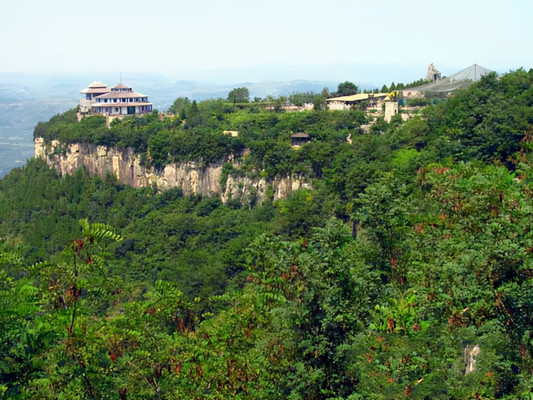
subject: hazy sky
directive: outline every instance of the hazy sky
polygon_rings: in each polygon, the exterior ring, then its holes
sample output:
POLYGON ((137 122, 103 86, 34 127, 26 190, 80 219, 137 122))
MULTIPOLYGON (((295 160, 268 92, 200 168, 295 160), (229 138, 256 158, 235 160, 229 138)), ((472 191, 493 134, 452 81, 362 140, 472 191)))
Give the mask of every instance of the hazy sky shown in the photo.
POLYGON ((0 72, 92 74, 105 73, 156 73, 179 79, 194 79, 209 76, 209 70, 225 70, 236 79, 262 81, 287 72, 287 78, 328 79, 328 73, 349 70, 352 65, 366 66, 369 75, 374 68, 412 67, 420 71, 415 78, 422 77, 429 63, 433 62, 446 75, 475 63, 502 72, 512 69, 533 67, 533 0, 315 0, 300 1, 284 0, 83 0, 0 0, 0 72))

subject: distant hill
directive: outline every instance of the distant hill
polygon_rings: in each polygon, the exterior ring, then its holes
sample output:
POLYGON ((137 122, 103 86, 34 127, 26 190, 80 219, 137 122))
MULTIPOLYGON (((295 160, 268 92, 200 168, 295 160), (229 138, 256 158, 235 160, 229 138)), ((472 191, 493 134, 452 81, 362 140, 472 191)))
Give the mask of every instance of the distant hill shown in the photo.
MULTIPOLYGON (((131 74, 123 77, 123 81, 136 90, 147 95, 156 109, 165 110, 170 106, 177 97, 187 97, 198 101, 210 98, 226 98, 229 91, 236 87, 246 86, 250 91, 251 97, 260 97, 286 95, 295 92, 305 92, 309 91, 320 92, 325 87, 333 89, 337 87, 338 82, 327 81, 303 80, 277 81, 273 80, 261 82, 243 81, 227 82, 210 82, 206 80, 172 80, 159 75, 145 74, 131 74)), ((79 91, 95 80, 99 80, 109 85, 113 85, 119 81, 120 77, 106 74, 64 76, 5 74, 0 74, 0 104, 7 104, 32 99, 43 100, 47 101, 51 98, 80 99, 79 91)))
POLYGON ((15 102, 19 102, 28 99, 30 94, 30 90, 26 87, 22 85, 18 84, 13 84, 5 83, 0 85, 0 104, 7 104, 15 102))
POLYGON ((276 97, 280 95, 288 95, 294 92, 306 92, 311 91, 319 93, 326 87, 330 89, 336 88, 337 83, 318 81, 296 80, 292 81, 248 82, 241 82, 230 84, 218 85, 210 83, 186 81, 177 81, 170 85, 143 89, 140 85, 139 90, 143 91, 148 94, 155 107, 166 111, 177 97, 186 97, 196 100, 203 100, 211 98, 226 98, 229 92, 236 87, 246 87, 250 90, 250 98, 271 96, 276 97))

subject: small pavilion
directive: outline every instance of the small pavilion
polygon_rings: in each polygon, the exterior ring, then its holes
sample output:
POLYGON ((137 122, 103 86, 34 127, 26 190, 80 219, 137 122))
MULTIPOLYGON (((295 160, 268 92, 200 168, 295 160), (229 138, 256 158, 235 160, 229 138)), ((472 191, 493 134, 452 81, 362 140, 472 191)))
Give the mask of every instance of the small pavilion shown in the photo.
POLYGON ((300 133, 302 132, 291 135, 292 146, 299 147, 306 143, 308 143, 310 140, 309 135, 304 133, 300 133))
POLYGON ((79 92, 85 95, 85 99, 80 99, 80 112, 84 114, 91 112, 91 106, 94 102, 96 97, 109 93, 112 90, 106 85, 99 81, 95 81, 86 88, 79 92))

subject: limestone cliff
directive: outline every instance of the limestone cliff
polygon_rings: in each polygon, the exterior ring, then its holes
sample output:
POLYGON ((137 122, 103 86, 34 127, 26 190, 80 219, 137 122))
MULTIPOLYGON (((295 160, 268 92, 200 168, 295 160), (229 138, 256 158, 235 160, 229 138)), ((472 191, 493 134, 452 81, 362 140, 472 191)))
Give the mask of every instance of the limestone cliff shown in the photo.
POLYGON ((207 166, 199 166, 194 162, 169 164, 161 170, 157 170, 151 167, 147 168, 142 164, 140 155, 134 153, 131 148, 122 149, 83 143, 64 145, 57 141, 52 141, 49 145, 41 138, 35 138, 35 157, 44 159, 49 165, 54 167, 60 175, 73 174, 78 168, 86 167, 91 176, 96 175, 103 177, 109 172, 116 176, 119 182, 138 188, 143 187, 149 187, 156 183, 158 189, 162 190, 174 187, 182 187, 184 194, 219 195, 224 202, 231 198, 250 200, 255 197, 259 202, 265 198, 268 186, 273 188, 274 200, 287 197, 294 190, 311 185, 300 177, 284 177, 268 183, 265 179, 251 179, 245 176, 234 177, 229 174, 226 180, 224 191, 220 182, 222 171, 222 164, 207 166))

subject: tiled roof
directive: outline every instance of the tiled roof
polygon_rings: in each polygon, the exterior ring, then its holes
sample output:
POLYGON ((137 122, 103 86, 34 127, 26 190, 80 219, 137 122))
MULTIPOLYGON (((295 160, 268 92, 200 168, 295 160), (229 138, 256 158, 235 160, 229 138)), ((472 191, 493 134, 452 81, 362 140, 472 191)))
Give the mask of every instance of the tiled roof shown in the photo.
POLYGON ((99 87, 101 88, 87 88, 79 92, 82 94, 100 93, 101 94, 107 93, 111 91, 110 89, 106 87, 105 88, 99 87))
POLYGON ((125 92, 117 91, 110 91, 110 92, 97 97, 96 99, 103 99, 128 98, 147 97, 146 95, 131 91, 123 91, 125 92))
POLYGON ((126 85, 121 82, 111 88, 114 89, 132 89, 132 88, 126 85))
POLYGON ((92 83, 87 87, 90 88, 99 88, 104 87, 102 88, 107 88, 107 85, 106 85, 100 81, 96 81, 92 83))

